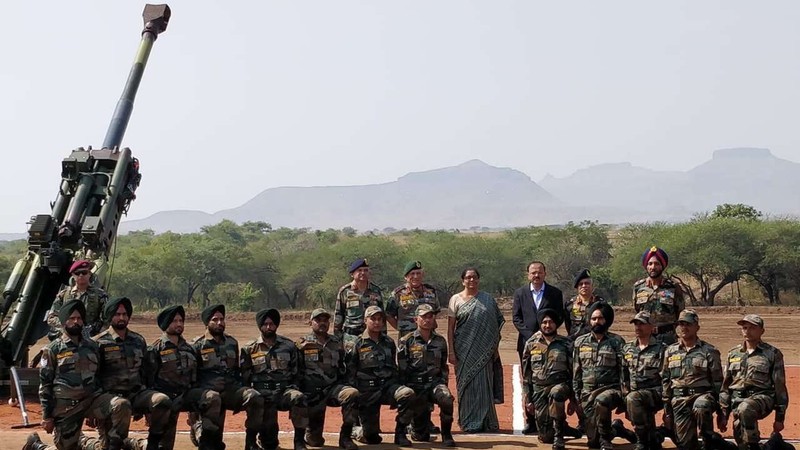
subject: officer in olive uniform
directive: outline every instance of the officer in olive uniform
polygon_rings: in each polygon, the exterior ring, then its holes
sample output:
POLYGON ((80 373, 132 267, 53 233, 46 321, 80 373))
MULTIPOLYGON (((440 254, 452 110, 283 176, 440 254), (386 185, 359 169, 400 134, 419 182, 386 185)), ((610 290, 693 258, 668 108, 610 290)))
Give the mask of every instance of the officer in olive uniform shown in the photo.
POLYGON ((411 261, 404 266, 404 273, 405 283, 394 289, 386 307, 387 320, 391 326, 398 330, 400 338, 416 330, 417 326, 415 314, 418 306, 424 304, 430 305, 434 314, 438 314, 441 308, 436 289, 432 286, 423 282, 424 272, 420 261, 411 261))
POLYGON ((566 426, 566 417, 565 402, 569 399, 571 403, 576 401, 571 386, 573 366, 573 348, 571 340, 567 337, 558 335, 557 330, 563 320, 562 314, 557 310, 547 308, 537 311, 537 319, 540 329, 525 343, 522 362, 523 382, 523 393, 528 414, 535 416, 538 433, 538 440, 543 443, 553 443, 553 450, 561 450, 565 449, 564 434, 566 426))
POLYGON ((429 426, 432 404, 438 405, 440 409, 442 443, 446 447, 456 446, 452 436, 453 406, 454 399, 447 385, 449 376, 447 343, 445 339, 434 331, 436 318, 435 310, 430 304, 424 303, 416 308, 416 330, 407 334, 400 339, 397 358, 398 362, 400 382, 414 390, 417 404, 413 428, 412 438, 421 441, 430 441, 430 431, 429 426))
MULTIPOLYGON (((100 360, 98 376, 103 391, 129 401, 134 415, 150 414, 147 450, 156 450, 163 436, 171 406, 171 400, 166 394, 148 389, 146 385, 147 357, 147 345, 144 337, 127 328, 133 309, 130 299, 123 297, 107 302, 104 311, 105 320, 110 323, 110 327, 93 338, 99 348, 100 360)), ((107 421, 99 424, 98 431, 103 435, 108 425, 107 421)))
POLYGON ((344 346, 338 337, 328 334, 331 315, 325 309, 317 308, 311 314, 311 323, 312 333, 298 340, 296 344, 300 354, 298 369, 301 387, 307 398, 309 422, 305 439, 307 444, 316 447, 324 446, 323 430, 327 406, 341 406, 343 421, 339 437, 339 447, 348 450, 354 450, 358 448, 351 438, 353 427, 357 420, 359 391, 348 384, 353 382, 346 379, 345 356, 344 346))
POLYGON ((565 323, 567 333, 567 337, 573 341, 579 336, 590 332, 590 327, 588 323, 587 310, 589 306, 595 302, 606 302, 603 298, 593 294, 594 289, 593 282, 589 269, 582 269, 576 276, 574 280, 574 288, 577 289, 577 295, 571 298, 565 305, 565 310, 567 317, 565 323))
POLYGON ((380 436, 380 404, 394 405, 398 407, 394 440, 395 444, 401 446, 412 446, 406 435, 406 427, 411 421, 413 413, 412 405, 415 400, 414 390, 399 383, 398 372, 396 361, 396 347, 393 340, 385 334, 385 319, 383 310, 377 306, 370 306, 365 310, 366 330, 362 336, 358 338, 347 352, 346 363, 350 379, 355 379, 360 393, 359 402, 360 407, 359 412, 363 433, 358 439, 367 444, 379 444, 382 440, 380 436))
POLYGON ((71 286, 60 291, 54 301, 47 319, 50 329, 48 335, 51 341, 62 335, 61 325, 58 317, 61 306, 68 300, 77 299, 83 302, 86 308, 85 336, 89 338, 101 332, 103 328, 102 314, 107 300, 107 294, 101 289, 92 285, 93 277, 91 270, 94 264, 86 260, 78 260, 73 263, 69 271, 72 277, 71 286))
POLYGON ((663 396, 665 411, 664 419, 667 426, 672 425, 679 449, 696 450, 700 448, 697 439, 698 426, 704 441, 709 447, 714 427, 712 415, 716 410, 720 415, 718 400, 723 378, 719 351, 713 346, 699 339, 697 333, 700 327, 698 315, 692 310, 682 310, 678 318, 677 329, 678 342, 668 346, 665 352, 662 374, 663 396))
POLYGON ((383 309, 384 304, 380 287, 370 282, 370 269, 365 258, 359 258, 350 265, 349 272, 352 277, 353 281, 341 287, 338 292, 335 305, 334 318, 334 334, 343 340, 347 349, 365 331, 365 310, 370 306, 376 306, 383 309))
POLYGON ((668 265, 669 257, 663 249, 653 246, 643 254, 641 263, 647 272, 648 277, 635 282, 633 289, 633 299, 636 312, 645 311, 649 312, 654 326, 653 337, 657 340, 669 345, 676 341, 675 326, 679 313, 686 307, 681 288, 662 275, 668 265))
POLYGON ((750 313, 736 323, 741 326, 744 342, 728 351, 727 366, 720 396, 720 401, 724 419, 720 420, 721 429, 727 428, 727 419, 732 412, 734 417, 733 429, 735 439, 741 448, 753 450, 759 449, 760 436, 758 426, 758 420, 765 418, 774 410, 775 414, 773 432, 779 433, 783 430, 786 411, 789 403, 783 355, 779 349, 761 340, 764 330, 764 322, 760 316, 750 313))
MULTIPOLYGON (((256 313, 256 323, 261 333, 258 339, 248 343, 242 348, 240 361, 243 383, 256 389, 264 399, 263 413, 259 435, 263 450, 278 449, 278 411, 289 411, 294 428, 294 450, 305 450, 304 437, 308 422, 306 403, 306 397, 299 389, 297 382, 299 378, 298 367, 298 351, 293 341, 277 334, 281 319, 279 311, 275 309, 265 309, 256 313)), ((255 441, 255 432, 247 430, 248 440, 255 441)))
POLYGON ((222 408, 218 418, 214 421, 219 424, 217 432, 212 432, 210 437, 207 429, 200 431, 202 424, 196 419, 193 424, 193 433, 202 435, 198 441, 201 445, 206 439, 210 448, 223 449, 222 436, 224 432, 225 409, 231 410, 235 413, 243 409, 247 412, 245 427, 247 434, 245 450, 259 450, 255 437, 261 428, 264 405, 264 400, 257 390, 242 385, 239 367, 239 347, 236 339, 225 333, 225 305, 210 305, 201 312, 201 318, 206 327, 205 334, 196 338, 192 344, 199 362, 198 375, 198 387, 202 389, 210 389, 220 393, 222 408))
POLYGON ((653 325, 649 313, 645 311, 641 311, 634 316, 630 323, 634 324, 636 339, 625 344, 623 351, 624 356, 623 365, 623 389, 628 416, 634 427, 636 438, 635 450, 661 450, 661 444, 655 433, 656 428, 655 417, 657 411, 663 408, 662 396, 661 371, 666 345, 652 338, 653 325))
POLYGON ((597 302, 590 307, 588 312, 591 331, 577 338, 574 343, 573 364, 573 390, 580 400, 582 413, 585 418, 586 434, 591 448, 599 447, 603 450, 612 450, 613 432, 611 428, 611 416, 613 411, 624 406, 621 390, 624 338, 608 331, 614 320, 614 312, 612 307, 606 303, 597 302))
POLYGON ((86 450, 120 450, 128 432, 131 411, 129 401, 101 392, 97 377, 99 350, 95 342, 82 336, 86 314, 85 305, 79 300, 69 300, 59 309, 59 319, 64 334, 43 348, 40 366, 40 381, 39 396, 42 409, 42 426, 47 433, 54 433, 55 447, 49 447, 38 439, 38 435, 33 434, 26 445, 26 450, 75 450, 80 447, 79 442, 84 439, 81 429, 85 417, 101 420, 110 418, 111 422, 107 435, 107 442, 95 440, 82 448, 86 450))

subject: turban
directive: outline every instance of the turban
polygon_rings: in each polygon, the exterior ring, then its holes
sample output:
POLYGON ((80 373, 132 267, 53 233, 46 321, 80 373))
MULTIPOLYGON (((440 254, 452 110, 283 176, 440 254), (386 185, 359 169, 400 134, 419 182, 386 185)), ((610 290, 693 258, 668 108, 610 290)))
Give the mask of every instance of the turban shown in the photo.
POLYGON ((201 318, 204 325, 208 325, 211 318, 216 312, 221 312, 224 317, 225 315, 225 305, 218 304, 216 305, 212 305, 204 309, 201 313, 201 318))
POLYGON ((104 309, 104 314, 105 320, 110 320, 112 316, 114 316, 120 305, 124 307, 129 317, 132 315, 133 309, 132 304, 130 299, 126 297, 120 297, 113 300, 107 302, 104 309))
POLYGON ((562 325, 563 321, 563 317, 561 313, 560 313, 554 309, 550 308, 545 308, 537 311, 537 320, 540 325, 545 317, 550 317, 555 323, 557 328, 562 325))
POLYGON ((642 254, 642 263, 643 267, 646 267, 650 259, 654 256, 658 259, 664 269, 667 267, 669 259, 667 253, 663 249, 653 246, 642 254))
POLYGON ((159 327, 162 331, 166 331, 166 330, 178 314, 185 319, 185 312, 184 308, 180 305, 174 305, 168 307, 164 309, 158 314, 157 319, 157 323, 159 327))
POLYGON ((279 326, 281 317, 279 311, 276 309, 273 308, 269 309, 260 310, 256 315, 256 323, 259 328, 263 326, 267 318, 271 319, 273 323, 277 326, 279 326))
POLYGON ((599 301, 591 304, 587 311, 587 322, 591 320, 592 315, 595 310, 600 309, 601 312, 606 322, 606 328, 609 329, 613 323, 614 319, 614 311, 612 306, 605 302, 599 301))
POLYGON ((75 299, 65 302, 59 311, 59 319, 62 326, 72 314, 76 310, 80 313, 82 320, 86 321, 85 320, 86 316, 86 310, 85 306, 82 301, 75 299))

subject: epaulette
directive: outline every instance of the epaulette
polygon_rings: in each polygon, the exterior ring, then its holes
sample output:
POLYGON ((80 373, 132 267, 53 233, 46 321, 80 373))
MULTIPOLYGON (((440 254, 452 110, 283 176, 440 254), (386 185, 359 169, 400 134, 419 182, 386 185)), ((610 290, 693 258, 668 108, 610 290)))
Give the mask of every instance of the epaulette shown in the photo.
POLYGON ((376 292, 381 293, 382 291, 382 290, 378 285, 371 282, 370 281, 367 288, 376 292))
POLYGON ((427 283, 423 283, 423 287, 426 288, 430 289, 434 291, 436 291, 436 288, 434 286, 427 283))
POLYGON ((647 280, 647 278, 642 278, 634 283, 634 288, 639 286, 645 284, 647 280))
POLYGON ((352 282, 350 282, 340 287, 337 293, 337 296, 343 292, 343 291, 352 287, 352 282))
POLYGON ((399 341, 404 342, 405 342, 413 336, 414 332, 410 332, 404 335, 399 338, 399 341))
POLYGON ((393 294, 397 294, 397 293, 406 289, 408 287, 404 284, 395 288, 392 292, 393 294))

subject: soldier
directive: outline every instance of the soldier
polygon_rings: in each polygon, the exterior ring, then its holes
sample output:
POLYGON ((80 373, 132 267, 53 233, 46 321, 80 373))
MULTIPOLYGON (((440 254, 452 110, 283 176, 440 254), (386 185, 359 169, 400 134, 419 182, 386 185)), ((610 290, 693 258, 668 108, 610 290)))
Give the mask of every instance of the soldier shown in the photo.
POLYGON ((61 306, 68 300, 77 299, 84 303, 87 311, 85 325, 86 329, 85 336, 88 338, 101 332, 103 327, 102 315, 108 295, 101 289, 92 285, 93 277, 91 270, 94 264, 86 260, 78 260, 73 263, 69 271, 72 277, 72 285, 60 291, 54 301, 47 319, 50 329, 48 336, 51 341, 61 336, 63 331, 58 317, 61 306))
POLYGON ((298 368, 301 387, 307 398, 309 422, 305 438, 307 444, 314 447, 324 446, 323 430, 327 406, 341 406, 342 425, 339 437, 339 447, 348 450, 354 450, 359 447, 350 438, 357 419, 359 390, 347 384, 352 381, 346 380, 345 355, 343 344, 338 337, 328 334, 331 316, 325 309, 317 308, 311 314, 311 325, 312 333, 299 340, 296 344, 300 353, 298 368))
POLYGON ((39 394, 42 410, 42 426, 47 433, 54 433, 54 447, 45 445, 34 432, 29 438, 24 450, 76 450, 81 447, 78 442, 84 439, 81 429, 85 417, 100 420, 110 418, 111 423, 106 437, 82 448, 89 450, 120 450, 127 435, 131 413, 130 402, 109 394, 101 393, 97 378, 99 359, 99 350, 95 342, 83 336, 84 321, 86 310, 82 301, 76 299, 65 302, 59 310, 59 318, 63 335, 44 347, 40 365, 40 383, 39 394))
POLYGON ((573 365, 573 347, 569 338, 558 335, 557 330, 563 320, 563 315, 558 311, 550 308, 539 310, 537 314, 539 329, 525 344, 522 363, 523 379, 523 393, 529 415, 535 417, 539 434, 538 440, 543 443, 552 443, 553 450, 562 450, 566 447, 564 440, 566 424, 565 402, 569 399, 571 407, 575 401, 571 385, 573 365))
POLYGON ((413 413, 411 406, 416 398, 413 389, 399 384, 398 372, 396 362, 396 348, 393 340, 385 334, 385 320, 383 310, 377 306, 370 306, 365 310, 366 330, 362 336, 358 338, 347 352, 346 363, 350 379, 356 380, 359 393, 359 414, 362 427, 359 440, 368 444, 378 444, 382 442, 380 435, 380 404, 393 405, 398 407, 394 440, 395 445, 404 446, 412 446, 406 435, 406 428, 411 421, 413 413))
MULTIPOLYGON (((404 272, 405 283, 394 289, 386 307, 387 321, 394 328, 398 330, 398 337, 401 338, 417 329, 417 324, 415 317, 417 307, 422 304, 431 305, 433 313, 438 315, 441 309, 436 290, 433 286, 423 282, 424 272, 420 261, 411 261, 405 265, 404 272)), ((434 320, 434 329, 436 328, 434 320)))
POLYGON ((435 310, 430 304, 424 303, 416 308, 416 330, 401 337, 398 352, 398 362, 400 382, 413 389, 416 396, 417 410, 413 425, 412 438, 419 441, 430 441, 430 426, 431 406, 435 403, 440 409, 442 444, 446 447, 456 446, 452 436, 453 406, 454 399, 447 385, 449 376, 447 341, 434 331, 436 320, 435 310))
POLYGON ((783 354, 779 349, 761 340, 764 330, 764 323, 761 317, 751 313, 736 323, 740 326, 744 342, 728 351, 727 366, 720 396, 720 402, 723 415, 718 417, 719 428, 724 432, 727 428, 728 416, 733 412, 734 420, 733 429, 735 438, 741 449, 759 449, 760 436, 758 426, 758 420, 766 418, 774 408, 775 414, 773 433, 780 433, 784 428, 785 415, 789 402, 785 373, 783 354))
POLYGON ((599 447, 603 450, 612 450, 613 432, 611 428, 612 411, 625 406, 620 388, 623 355, 622 350, 625 344, 623 337, 607 331, 614 321, 614 310, 608 303, 596 302, 588 310, 591 331, 577 338, 574 343, 573 364, 573 390, 580 401, 582 413, 585 418, 586 434, 591 448, 599 447))
POLYGON ((245 424, 246 434, 245 450, 260 450, 255 436, 260 432, 264 406, 264 400, 257 390, 242 386, 239 365, 239 347, 236 339, 225 333, 225 305, 212 305, 201 311, 201 318, 206 328, 205 334, 196 338, 192 344, 199 362, 198 375, 198 387, 202 389, 210 389, 220 393, 222 409, 218 418, 209 418, 218 424, 218 430, 210 436, 207 429, 202 429, 202 434, 198 433, 203 424, 195 420, 192 428, 195 435, 200 434, 199 443, 213 449, 221 450, 225 448, 222 438, 224 432, 225 408, 237 412, 245 408, 247 415, 245 424))
POLYGON ((634 324, 636 340, 626 343, 623 350, 624 357, 623 364, 623 390, 628 416, 634 427, 636 438, 635 450, 661 450, 661 443, 656 434, 655 416, 657 411, 663 408, 662 396, 661 373, 664 354, 666 347, 662 342, 652 339, 653 326, 648 312, 642 311, 634 316, 630 323, 634 324))
POLYGON ((577 295, 571 298, 565 305, 565 309, 567 317, 565 324, 567 335, 573 342, 579 336, 590 332, 590 328, 586 312, 589 306, 595 302, 605 302, 604 298, 594 295, 594 286, 589 269, 584 269, 575 276, 574 284, 574 288, 577 289, 577 295))
MULTIPOLYGON (((144 337, 128 328, 128 324, 133 311, 130 299, 123 297, 107 302, 104 311, 105 320, 110 322, 109 328, 92 339, 98 344, 100 357, 98 375, 103 391, 127 400, 132 405, 132 413, 140 417, 145 414, 149 414, 149 430, 147 440, 147 450, 154 450, 158 449, 171 408, 171 400, 167 395, 146 388, 146 364, 147 345, 144 337)), ((109 423, 100 421, 98 430, 101 435, 106 432, 109 423)))
POLYGON ((636 312, 649 311, 654 327, 653 334, 654 339, 669 345, 676 341, 675 326, 680 312, 685 308, 685 304, 681 288, 662 275, 668 264, 668 256, 663 249, 653 246, 642 255, 642 265, 647 270, 648 277, 637 281, 633 288, 634 306, 636 312))
POLYGON ((719 410, 718 399, 723 377, 719 351, 713 346, 699 339, 697 333, 700 327, 698 315, 692 310, 682 310, 678 318, 677 329, 678 342, 668 346, 665 352, 662 372, 663 398, 665 411, 664 418, 665 425, 672 429, 677 440, 676 444, 680 449, 695 450, 700 448, 697 439, 697 430, 699 426, 705 444, 710 449, 713 430, 712 413, 719 410))
MULTIPOLYGON (((294 426, 294 450, 306 450, 304 439, 308 421, 306 406, 306 397, 298 388, 298 351, 293 341, 277 334, 277 330, 280 324, 280 312, 275 309, 267 309, 256 312, 256 323, 261 333, 258 339, 248 343, 242 348, 240 361, 243 383, 247 386, 251 386, 259 392, 264 400, 263 414, 259 434, 261 445, 264 450, 278 449, 278 411, 290 411, 290 417, 294 426)), ((247 439, 255 442, 255 431, 247 431, 247 439)))
POLYGON ((346 349, 365 331, 365 321, 364 314, 367 307, 376 306, 383 309, 384 305, 380 288, 370 282, 370 270, 366 260, 360 257, 350 265, 349 272, 352 277, 353 281, 341 287, 337 295, 335 310, 334 333, 337 337, 341 338, 345 344, 346 349))

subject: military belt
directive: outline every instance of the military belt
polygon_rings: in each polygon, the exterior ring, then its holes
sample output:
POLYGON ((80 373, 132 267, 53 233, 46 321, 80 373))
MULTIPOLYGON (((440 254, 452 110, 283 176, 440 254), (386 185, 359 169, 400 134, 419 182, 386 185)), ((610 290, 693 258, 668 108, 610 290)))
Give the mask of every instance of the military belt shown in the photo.
POLYGON ((712 387, 697 387, 693 388, 673 388, 672 392, 674 397, 683 397, 707 393, 712 391, 712 387))
POLYGON ((371 389, 373 390, 377 388, 381 388, 384 384, 386 380, 380 379, 368 379, 370 380, 359 379, 357 384, 359 389, 371 389))
POLYGON ((275 381, 261 381, 259 382, 254 382, 253 387, 258 390, 268 390, 272 391, 279 390, 284 390, 287 386, 288 383, 284 381, 277 382, 275 381))
POLYGON ((653 332, 654 335, 669 333, 675 330, 675 325, 673 324, 666 324, 668 325, 663 325, 654 327, 653 332))
POLYGON ((424 384, 433 381, 433 377, 431 376, 425 375, 421 375, 419 376, 414 376, 410 378, 410 382, 412 383, 419 384, 424 384))
POLYGON ((732 390, 732 397, 735 399, 742 399, 751 397, 751 396, 759 394, 764 395, 773 395, 770 391, 760 390, 749 388, 747 389, 742 389, 732 390))

